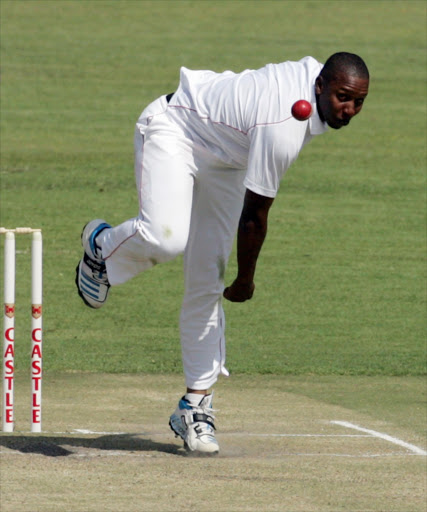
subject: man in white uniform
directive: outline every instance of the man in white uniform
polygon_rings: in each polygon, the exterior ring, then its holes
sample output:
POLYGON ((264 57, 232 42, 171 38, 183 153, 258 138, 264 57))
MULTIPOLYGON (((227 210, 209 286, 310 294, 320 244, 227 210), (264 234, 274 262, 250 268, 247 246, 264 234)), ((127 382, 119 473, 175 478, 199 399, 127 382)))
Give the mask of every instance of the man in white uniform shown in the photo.
POLYGON ((170 419, 171 429, 183 439, 187 450, 214 454, 220 450, 215 436, 211 389, 220 374, 228 375, 225 365, 225 324, 222 297, 234 302, 242 302, 251 298, 255 290, 254 277, 257 258, 266 234, 268 211, 277 193, 281 179, 306 143, 331 127, 338 130, 359 112, 368 93, 369 73, 363 60, 356 55, 343 52, 332 55, 323 66, 310 56, 299 61, 268 65, 258 70, 247 70, 242 73, 181 70, 179 87, 174 94, 160 97, 145 109, 135 126, 135 172, 139 203, 139 215, 114 228, 99 218, 87 224, 82 233, 84 255, 77 268, 76 282, 80 296, 87 305, 94 308, 100 308, 107 298, 109 287, 123 283, 143 271, 184 252, 185 291, 180 320, 182 356, 187 390, 170 419), (237 230, 238 274, 233 283, 224 290, 224 273, 237 230), (314 113, 307 121, 299 122, 291 116, 291 106, 300 98, 310 102, 314 113))

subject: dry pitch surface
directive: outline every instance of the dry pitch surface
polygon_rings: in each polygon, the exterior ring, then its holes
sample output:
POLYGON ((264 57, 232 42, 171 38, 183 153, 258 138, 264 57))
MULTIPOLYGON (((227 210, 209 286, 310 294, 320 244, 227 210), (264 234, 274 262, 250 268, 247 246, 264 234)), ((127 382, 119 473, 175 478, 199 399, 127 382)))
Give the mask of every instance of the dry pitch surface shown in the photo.
POLYGON ((234 377, 217 385, 214 407, 219 409, 217 420, 221 454, 215 458, 189 457, 166 425, 180 393, 182 380, 175 376, 93 375, 70 374, 46 377, 44 385, 44 434, 28 435, 28 379, 19 377, 16 387, 16 433, 1 435, 1 512, 94 512, 203 510, 207 512, 267 512, 274 511, 297 512, 344 511, 425 512, 426 486, 426 463, 425 440, 420 433, 425 416, 421 411, 415 429, 398 427, 394 423, 286 391, 286 378, 256 377, 234 377))

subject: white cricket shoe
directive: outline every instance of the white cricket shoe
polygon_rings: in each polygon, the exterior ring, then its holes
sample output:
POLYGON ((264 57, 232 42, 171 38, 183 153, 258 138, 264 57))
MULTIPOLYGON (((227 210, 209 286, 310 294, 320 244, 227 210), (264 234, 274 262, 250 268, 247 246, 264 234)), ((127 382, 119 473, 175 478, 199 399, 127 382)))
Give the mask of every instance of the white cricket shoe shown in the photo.
POLYGON ((102 231, 112 227, 103 220, 97 219, 90 222, 84 227, 81 238, 84 251, 83 257, 77 266, 76 271, 76 285, 80 296, 87 306, 98 309, 104 304, 107 298, 110 286, 107 275, 105 262, 102 257, 101 249, 96 242, 96 238, 102 231))
POLYGON ((214 420, 213 409, 211 408, 213 395, 204 395, 197 405, 192 404, 185 396, 180 400, 177 408, 170 418, 169 425, 175 434, 183 439, 185 448, 190 451, 213 455, 219 453, 219 446, 214 434, 215 427, 214 420))

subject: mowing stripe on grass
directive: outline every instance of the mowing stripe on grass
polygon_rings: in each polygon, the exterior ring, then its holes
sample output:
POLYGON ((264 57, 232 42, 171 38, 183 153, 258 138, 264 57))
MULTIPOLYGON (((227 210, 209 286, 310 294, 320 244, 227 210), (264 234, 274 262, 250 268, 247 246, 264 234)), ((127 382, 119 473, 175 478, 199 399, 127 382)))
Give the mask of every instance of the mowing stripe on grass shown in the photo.
POLYGON ((364 428, 345 421, 331 421, 332 424, 340 425, 347 428, 357 430, 369 434, 374 437, 380 438, 389 442, 406 448, 414 453, 418 455, 427 455, 427 451, 424 450, 412 444, 406 442, 399 439, 386 434, 369 429, 364 428))

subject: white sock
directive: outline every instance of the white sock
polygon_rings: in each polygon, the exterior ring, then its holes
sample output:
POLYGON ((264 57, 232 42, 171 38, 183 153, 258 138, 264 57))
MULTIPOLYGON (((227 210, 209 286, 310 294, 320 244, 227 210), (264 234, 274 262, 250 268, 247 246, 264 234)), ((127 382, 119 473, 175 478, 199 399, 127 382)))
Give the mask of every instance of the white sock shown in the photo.
POLYGON ((203 395, 195 393, 187 393, 185 396, 185 398, 189 401, 191 405, 199 405, 200 401, 207 395, 203 395))

